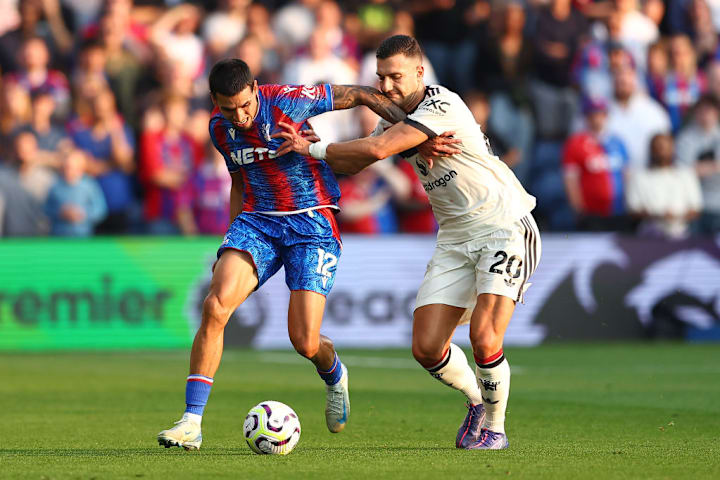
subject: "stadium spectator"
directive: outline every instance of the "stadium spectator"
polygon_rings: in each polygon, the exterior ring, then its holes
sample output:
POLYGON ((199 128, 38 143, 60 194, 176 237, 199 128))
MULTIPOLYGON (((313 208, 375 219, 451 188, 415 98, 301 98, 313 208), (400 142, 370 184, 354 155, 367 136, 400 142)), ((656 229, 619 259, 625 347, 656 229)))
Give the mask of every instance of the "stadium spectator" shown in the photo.
POLYGON ((470 110, 477 124, 480 125, 489 143, 490 148, 493 154, 497 156, 507 164, 510 168, 515 168, 520 160, 520 153, 519 149, 505 142, 502 137, 494 131, 491 120, 491 107, 487 97, 483 92, 471 92, 464 96, 466 104, 470 110))
MULTIPOLYGON (((343 233, 377 234, 394 233, 398 231, 398 219, 393 206, 393 199, 402 202, 409 200, 412 187, 408 175, 396 166, 391 158, 373 164, 356 175, 339 179, 338 183, 340 188, 341 196, 339 201, 340 211, 337 218, 340 229, 343 233)), ((361 132, 366 135, 374 130, 379 117, 366 107, 358 107, 354 113, 360 124, 361 132)))
MULTIPOLYGON (((70 52, 73 46, 73 37, 68 29, 62 5, 59 0, 23 0, 18 2, 20 21, 16 28, 5 33, 0 38, 0 71, 4 73, 17 71, 22 69, 22 63, 16 55, 27 40, 37 36, 41 37, 49 48, 55 63, 62 63, 64 56, 70 52)), ((3 10, 3 16, 11 14, 3 10)))
POLYGON ((483 128, 492 130, 492 134, 488 135, 491 141, 504 142, 508 147, 517 152, 517 160, 508 163, 509 158, 503 158, 508 164, 512 163, 516 175, 521 182, 526 182, 530 164, 530 154, 534 132, 531 109, 531 103, 527 93, 528 85, 528 74, 532 64, 532 45, 524 36, 525 14, 521 4, 512 2, 504 6, 500 13, 502 21, 499 34, 490 36, 486 51, 481 56, 476 65, 485 71, 476 73, 476 78, 486 78, 489 95, 489 108, 492 113, 489 117, 487 125, 483 122, 483 128))
POLYGON ((221 0, 219 3, 219 9, 208 14, 203 21, 201 29, 203 39, 209 54, 212 59, 218 59, 241 40, 245 36, 247 19, 247 8, 251 0, 221 0))
POLYGON ((149 47, 143 40, 147 35, 142 30, 133 28, 128 16, 120 6, 124 2, 113 2, 117 7, 108 10, 100 19, 96 35, 88 38, 97 38, 104 48, 106 57, 105 70, 110 86, 115 94, 118 110, 130 125, 137 126, 136 96, 138 92, 138 86, 146 75, 145 68, 145 62, 150 58, 149 47), (130 36, 129 32, 137 32, 130 36))
POLYGON ((657 133, 669 132, 672 128, 668 114, 661 105, 638 88, 636 73, 632 65, 626 64, 613 71, 614 98, 609 106, 607 127, 609 132, 618 136, 622 141, 629 155, 629 168, 646 168, 648 164, 650 139, 657 133))
POLYGON ((394 199, 397 215, 399 232, 404 233, 417 233, 422 234, 435 233, 438 228, 428 197, 423 184, 415 172, 411 164, 403 160, 397 164, 398 170, 404 174, 408 181, 410 186, 410 192, 405 196, 397 197, 394 199))
POLYGON ((12 138, 15 132, 21 127, 28 124, 31 120, 32 116, 32 111, 30 95, 26 90, 16 83, 1 82, 0 87, 0 158, 12 156, 12 138))
POLYGON ((704 75, 698 71, 695 54, 689 37, 682 35, 676 35, 671 38, 669 45, 671 69, 666 76, 662 86, 662 90, 656 99, 662 103, 668 111, 671 120, 673 132, 677 131, 681 127, 687 111, 697 100, 706 89, 706 83, 704 75))
POLYGON ((104 221, 97 226, 96 233, 107 234, 119 234, 128 232, 131 211, 135 202, 131 174, 135 171, 134 152, 134 138, 130 129, 117 112, 114 97, 111 91, 103 90, 92 99, 90 116, 87 122, 81 118, 75 118, 68 125, 68 132, 75 145, 89 155, 87 163, 87 173, 97 180, 104 194, 109 213, 104 221))
POLYGON ((102 90, 109 88, 108 77, 106 73, 107 55, 103 44, 96 40, 92 39, 84 42, 80 49, 79 56, 79 60, 73 72, 71 79, 72 90, 75 97, 80 96, 92 97, 102 90))
POLYGON ((344 60, 356 70, 360 57, 360 52, 357 40, 343 29, 342 21, 343 19, 342 12, 337 2, 330 0, 323 0, 317 7, 315 12, 316 20, 316 29, 325 31, 326 39, 330 47, 333 54, 344 60))
POLYGON ((270 13, 264 5, 260 3, 253 3, 248 7, 247 14, 247 35, 251 35, 258 38, 264 50, 264 68, 274 71, 279 68, 280 62, 280 55, 278 42, 270 24, 270 13))
POLYGON ((107 212, 107 208, 102 191, 96 181, 85 174, 86 154, 77 148, 64 153, 61 168, 61 174, 49 191, 45 206, 45 211, 50 221, 52 235, 63 236, 86 237, 92 235, 94 226, 102 220, 107 212))
POLYGON ((287 4, 275 12, 272 18, 272 28, 274 33, 277 38, 277 46, 280 50, 280 54, 284 59, 288 59, 302 47, 308 43, 315 27, 315 10, 320 2, 320 0, 295 0, 287 4))
POLYGON ((277 76, 266 68, 265 55, 264 48, 259 37, 251 34, 241 40, 234 49, 234 56, 241 59, 246 62, 255 78, 262 84, 273 83, 277 76))
POLYGON ((625 215, 624 178, 629 157, 622 142, 617 136, 608 133, 606 129, 607 117, 607 105, 604 100, 587 98, 583 103, 583 110, 586 121, 586 129, 571 136, 565 143, 563 157, 564 183, 569 202, 578 217, 577 222, 578 229, 586 231, 629 230, 630 225, 625 215))
POLYGON ((209 140, 206 144, 204 163, 196 170, 192 180, 192 210, 198 233, 213 235, 223 235, 227 230, 230 219, 230 206, 229 202, 231 185, 232 181, 223 157, 214 147, 209 140))
POLYGON ((204 48, 202 40, 196 33, 201 16, 199 9, 192 4, 181 4, 168 10, 153 24, 150 34, 150 40, 159 58, 164 65, 175 65, 195 79, 204 72, 204 48))
POLYGON ((577 49, 587 32, 587 23, 585 18, 571 6, 571 0, 552 0, 548 6, 539 10, 537 15, 533 45, 534 71, 535 78, 530 85, 530 92, 536 117, 536 133, 539 138, 552 140, 563 139, 569 131, 571 122, 578 109, 576 94, 571 87, 570 69, 577 49))
POLYGON ((58 167, 60 163, 61 148, 61 143, 69 140, 64 130, 55 125, 51 121, 55 107, 55 101, 53 97, 49 92, 40 91, 32 96, 32 113, 31 122, 23 128, 33 133, 36 137, 39 152, 38 153, 42 163, 49 166, 58 167))
MULTIPOLYGON (((346 61, 334 54, 328 41, 328 34, 323 30, 315 30, 310 37, 307 54, 298 56, 286 65, 283 74, 282 83, 289 84, 314 85, 324 83, 343 85, 357 84, 357 74, 346 61)), ((317 134, 326 141, 340 141, 356 137, 359 133, 356 122, 354 122, 355 114, 350 110, 327 112, 313 118, 311 122, 317 134)))
POLYGON ((673 137, 668 133, 660 133, 652 137, 650 148, 650 168, 633 171, 629 176, 627 188, 627 203, 629 211, 642 221, 638 232, 644 235, 659 236, 674 239, 684 238, 688 233, 690 222, 697 217, 702 207, 702 199, 699 181, 694 171, 686 167, 674 166, 675 151, 673 137))
POLYGON ((648 48, 646 82, 647 90, 651 97, 657 99, 661 98, 665 90, 665 86, 667 78, 670 73, 669 66, 669 57, 666 44, 664 40, 660 40, 652 45, 648 48))
POLYGON ((33 196, 37 202, 41 204, 45 201, 48 191, 55 180, 55 176, 52 170, 41 164, 36 137, 30 132, 22 131, 13 138, 14 162, 14 167, 18 174, 18 179, 23 188, 33 196))
POLYGON ((26 237, 46 234, 48 230, 47 221, 43 211, 42 204, 28 191, 24 188, 20 181, 17 169, 0 163, 0 237, 21 236, 26 237))
MULTIPOLYGON (((711 10, 708 4, 705 0, 689 0, 690 8, 690 18, 692 25, 691 40, 692 38, 695 52, 700 64, 705 64, 710 58, 714 56, 719 46, 718 37, 718 30, 714 24, 711 10)), ((717 8, 720 4, 715 0, 711 0, 714 5, 714 8, 720 12, 717 8)))
POLYGON ((716 97, 707 95, 700 98, 694 109, 691 123, 677 134, 677 165, 695 169, 700 181, 703 200, 703 209, 697 225, 699 232, 709 234, 720 232, 720 105, 716 97))
POLYGON ((619 18, 620 28, 619 40, 628 51, 632 54, 638 68, 641 72, 645 72, 645 64, 647 57, 647 48, 659 38, 659 34, 658 25, 641 11, 638 9, 638 0, 615 0, 615 6, 619 18))
POLYGON ((31 37, 24 40, 19 53, 21 68, 5 76, 4 81, 17 84, 32 94, 42 90, 50 92, 55 99, 56 107, 55 112, 58 118, 65 118, 69 112, 70 106, 70 94, 68 80, 61 71, 49 69, 49 52, 44 40, 39 37, 31 37))
POLYGON ((486 3, 467 0, 452 1, 448 0, 438 0, 427 2, 410 2, 409 9, 414 16, 416 33, 425 53, 435 67, 440 83, 448 88, 461 94, 468 91, 474 87, 473 74, 477 50, 476 43, 471 35, 474 28, 489 11, 487 8, 481 8, 482 14, 477 14, 476 3, 486 3))
POLYGON ((202 148, 184 131, 188 116, 188 104, 185 98, 177 96, 171 96, 163 100, 162 109, 162 126, 147 124, 140 141, 140 177, 145 188, 144 213, 149 233, 155 235, 182 234, 193 234, 198 231, 192 216, 191 203, 191 182, 193 174, 202 157, 202 148))

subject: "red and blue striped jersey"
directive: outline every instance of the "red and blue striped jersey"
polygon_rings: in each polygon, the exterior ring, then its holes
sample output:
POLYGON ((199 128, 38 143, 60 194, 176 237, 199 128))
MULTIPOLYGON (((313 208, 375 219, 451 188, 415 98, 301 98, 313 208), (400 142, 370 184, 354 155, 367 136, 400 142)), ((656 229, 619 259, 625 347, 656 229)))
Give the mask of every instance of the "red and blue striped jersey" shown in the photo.
POLYGON ((236 128, 215 109, 209 123, 210 136, 217 150, 223 154, 229 173, 241 175, 244 185, 244 197, 243 212, 294 212, 325 206, 337 207, 340 193, 336 178, 326 162, 293 152, 277 157, 275 153, 285 139, 269 137, 282 129, 276 125, 281 121, 290 124, 297 130, 309 128, 306 119, 334 109, 330 84, 312 86, 290 85, 260 85, 258 94, 259 104, 258 113, 250 130, 243 131, 236 128))

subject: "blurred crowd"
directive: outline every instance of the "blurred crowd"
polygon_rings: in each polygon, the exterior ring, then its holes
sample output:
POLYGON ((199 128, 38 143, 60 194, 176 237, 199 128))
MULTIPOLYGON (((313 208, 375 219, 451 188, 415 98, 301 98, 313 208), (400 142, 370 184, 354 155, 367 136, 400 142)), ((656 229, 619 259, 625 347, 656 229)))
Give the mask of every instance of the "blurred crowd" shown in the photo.
MULTIPOLYGON (((359 1, 307 0, 285 1, 218 0, 187 2, 164 0, 0 0, 0 236, 127 234, 223 234, 228 224, 230 179, 222 158, 210 144, 207 127, 211 108, 206 75, 219 58, 238 57, 246 61, 260 83, 376 85, 374 50, 386 36, 401 33, 416 36, 424 50, 426 84, 439 83, 461 94, 490 139, 492 147, 538 200, 536 215, 543 230, 617 231, 671 238, 720 232, 720 0, 369 0, 359 1)), ((391 157, 356 175, 339 179, 342 195, 338 222, 346 233, 433 233, 437 228, 422 185, 407 162, 391 157)), ((340 141, 370 134, 378 118, 367 109, 324 113, 310 122, 323 140, 340 141)))

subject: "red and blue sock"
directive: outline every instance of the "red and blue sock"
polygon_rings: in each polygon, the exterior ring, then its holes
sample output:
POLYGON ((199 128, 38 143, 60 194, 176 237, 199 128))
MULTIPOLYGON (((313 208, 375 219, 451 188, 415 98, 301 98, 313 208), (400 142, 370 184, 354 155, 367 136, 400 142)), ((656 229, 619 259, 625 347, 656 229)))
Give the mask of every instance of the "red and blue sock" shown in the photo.
POLYGON ((338 383, 342 375, 342 364, 336 352, 335 355, 334 360, 330 369, 326 371, 323 371, 317 368, 317 372, 327 385, 334 385, 338 383))
POLYGON ((203 415, 203 412, 208 400, 213 383, 213 378, 197 374, 192 374, 187 377, 186 392, 186 412, 198 415, 203 415))

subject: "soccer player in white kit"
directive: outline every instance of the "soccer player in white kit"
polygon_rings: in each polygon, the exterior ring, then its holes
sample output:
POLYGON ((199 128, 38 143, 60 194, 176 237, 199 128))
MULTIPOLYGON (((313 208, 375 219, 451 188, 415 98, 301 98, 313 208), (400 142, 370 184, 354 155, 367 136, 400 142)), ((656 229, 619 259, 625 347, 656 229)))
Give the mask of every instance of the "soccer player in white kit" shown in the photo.
POLYGON ((516 304, 529 286, 528 280, 538 264, 541 252, 540 237, 531 213, 536 199, 527 193, 510 169, 490 151, 487 140, 469 109, 458 95, 439 85, 425 86, 423 82, 422 52, 416 40, 409 36, 398 35, 385 39, 377 51, 377 71, 381 91, 408 114, 405 120, 394 125, 381 120, 372 136, 341 143, 310 142, 292 129, 274 134, 287 140, 278 151, 278 155, 294 150, 326 161, 337 173, 354 174, 376 161, 399 153, 412 164, 426 191, 439 226, 436 247, 417 295, 413 327, 412 351, 415 358, 437 380, 464 393, 468 400, 468 413, 457 434, 456 447, 468 449, 501 449, 509 447, 504 423, 510 383, 510 369, 503 353, 503 338, 516 304), (438 138, 449 132, 454 135, 454 154, 435 159, 421 155, 416 148, 429 139, 438 138), (470 321, 470 337, 476 368, 473 372, 463 351, 451 341, 456 326, 470 321))

